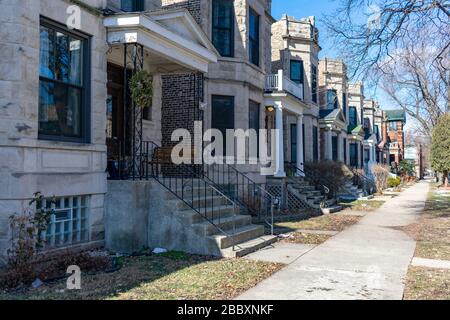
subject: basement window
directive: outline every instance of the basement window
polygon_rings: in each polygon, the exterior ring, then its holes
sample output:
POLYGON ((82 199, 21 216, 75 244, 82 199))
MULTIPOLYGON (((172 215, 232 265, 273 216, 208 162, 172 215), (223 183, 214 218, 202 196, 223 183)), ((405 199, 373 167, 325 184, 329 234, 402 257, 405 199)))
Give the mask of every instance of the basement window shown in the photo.
POLYGON ((55 204, 54 202, 44 200, 43 206, 49 209, 53 208, 55 212, 51 217, 47 231, 44 231, 45 235, 44 236, 46 247, 63 247, 90 241, 89 240, 89 196, 74 196, 72 197, 66 197, 56 198, 55 204))

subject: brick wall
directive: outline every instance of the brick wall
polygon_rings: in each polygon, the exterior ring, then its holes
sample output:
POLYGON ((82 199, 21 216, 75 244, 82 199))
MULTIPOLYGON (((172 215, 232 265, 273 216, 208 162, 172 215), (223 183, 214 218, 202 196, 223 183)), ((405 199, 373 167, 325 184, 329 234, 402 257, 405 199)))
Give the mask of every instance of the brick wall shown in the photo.
POLYGON ((171 141, 172 133, 179 128, 186 129, 192 133, 194 128, 194 121, 198 120, 202 120, 202 115, 199 109, 198 104, 196 91, 199 90, 197 79, 194 74, 186 74, 182 75, 178 75, 162 76, 162 114, 161 118, 162 132, 162 145, 165 147, 170 147, 176 145, 177 143, 171 141))
POLYGON ((201 0, 162 0, 162 8, 167 9, 180 8, 184 8, 188 10, 197 22, 197 23, 201 24, 202 17, 201 16, 201 0))

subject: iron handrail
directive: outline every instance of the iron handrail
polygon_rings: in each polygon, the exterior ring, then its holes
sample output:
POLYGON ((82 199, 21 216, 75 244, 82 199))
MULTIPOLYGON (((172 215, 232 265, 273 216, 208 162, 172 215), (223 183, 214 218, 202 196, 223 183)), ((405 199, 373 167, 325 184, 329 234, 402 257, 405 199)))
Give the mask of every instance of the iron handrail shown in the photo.
POLYGON ((301 173, 305 179, 311 182, 317 186, 317 185, 323 189, 325 194, 328 195, 330 194, 331 190, 329 187, 322 183, 321 182, 317 183, 317 182, 312 180, 311 176, 307 174, 306 173, 303 169, 299 168, 294 164, 290 162, 286 162, 285 164, 285 168, 288 173, 294 170, 295 174, 301 173))
POLYGON ((274 235, 274 215, 275 207, 279 208, 280 199, 279 199, 270 193, 246 175, 231 165, 227 164, 221 164, 213 163, 205 166, 203 171, 205 178, 209 180, 216 185, 217 188, 221 188, 225 191, 228 187, 228 193, 234 195, 233 199, 251 214, 252 214, 261 218, 261 213, 266 213, 263 208, 254 209, 249 203, 251 201, 256 201, 259 194, 264 200, 268 200, 269 204, 266 208, 270 207, 270 223, 267 218, 267 214, 264 215, 263 220, 271 229, 271 234, 274 235), (247 189, 247 196, 244 195, 246 185, 248 189, 252 188, 253 192, 251 195, 247 189), (234 193, 230 188, 234 177, 235 178, 234 193), (241 185, 245 187, 240 188, 241 185))
POLYGON ((233 234, 231 235, 216 224, 213 220, 217 220, 220 226, 221 220, 220 211, 216 217, 213 211, 215 211, 214 198, 218 196, 224 199, 228 205, 233 207, 233 217, 237 216, 236 212, 238 207, 237 203, 198 173, 193 170, 190 165, 176 165, 172 163, 162 163, 158 158, 154 158, 155 151, 162 148, 152 141, 143 141, 143 152, 140 156, 146 164, 141 167, 145 170, 140 173, 141 178, 148 179, 153 178, 166 189, 182 201, 191 209, 198 213, 201 217, 212 225, 220 232, 226 236, 233 238, 233 250, 235 250, 236 244, 235 238, 236 234, 236 221, 233 219, 233 234), (191 194, 187 195, 185 191, 187 185, 191 185, 191 194), (204 195, 203 201, 204 207, 195 207, 194 202, 201 203, 204 195), (198 194, 194 196, 195 187, 198 187, 198 194), (207 204, 208 197, 211 202, 210 208, 207 204), (208 210, 211 209, 211 218, 208 217, 208 210), (167 177, 163 177, 164 170, 166 169, 167 177), (207 190, 213 191, 209 195, 207 190), (202 192, 200 187, 203 187, 204 191, 202 192), (181 186, 181 192, 179 189, 181 186))
POLYGON ((360 185, 359 180, 361 180, 363 185, 362 186, 363 188, 368 189, 367 191, 373 192, 373 190, 375 186, 376 185, 374 180, 367 176, 361 173, 356 169, 352 168, 354 169, 351 170, 354 176, 355 178, 355 176, 359 179, 357 182, 358 186, 360 185), (368 185, 369 187, 367 188, 366 186, 368 185))

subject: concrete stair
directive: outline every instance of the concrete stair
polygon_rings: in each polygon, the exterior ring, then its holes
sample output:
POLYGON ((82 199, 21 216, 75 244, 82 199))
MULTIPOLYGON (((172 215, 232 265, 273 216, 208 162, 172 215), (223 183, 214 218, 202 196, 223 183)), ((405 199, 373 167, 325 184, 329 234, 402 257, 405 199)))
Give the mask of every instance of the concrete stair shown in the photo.
POLYGON ((358 187, 351 182, 347 182, 342 190, 337 195, 340 201, 354 201, 360 199, 361 199, 367 196, 366 192, 358 187))
POLYGON ((184 229, 189 228, 188 234, 192 232, 192 238, 196 238, 202 240, 200 245, 197 241, 192 250, 184 249, 193 253, 226 257, 240 257, 261 249, 277 241, 277 237, 273 236, 266 236, 264 226, 252 224, 252 217, 249 215, 244 215, 240 214, 239 207, 231 205, 229 200, 213 190, 212 188, 195 186, 192 188, 187 188, 181 194, 181 189, 174 189, 174 193, 169 191, 165 192, 164 198, 172 207, 176 208, 176 214, 185 224, 184 229), (173 194, 184 195, 184 201, 173 194))
POLYGON ((326 198, 325 194, 318 190, 302 177, 290 177, 287 181, 288 185, 288 189, 296 196, 300 199, 307 203, 311 208, 318 210, 324 211, 324 208, 321 208, 321 204, 325 202, 325 211, 336 212, 342 210, 342 208, 335 205, 337 200, 333 199, 324 201, 326 198))

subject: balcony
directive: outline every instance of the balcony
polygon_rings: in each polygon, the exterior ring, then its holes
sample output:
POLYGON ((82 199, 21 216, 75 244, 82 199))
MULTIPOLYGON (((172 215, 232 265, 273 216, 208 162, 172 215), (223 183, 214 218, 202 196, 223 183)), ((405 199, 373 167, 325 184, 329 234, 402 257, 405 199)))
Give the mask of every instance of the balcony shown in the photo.
POLYGON ((284 71, 279 69, 278 74, 274 74, 268 75, 266 77, 265 92, 286 92, 291 94, 300 100, 304 100, 304 92, 302 84, 298 84, 292 81, 288 78, 284 76, 284 71))

